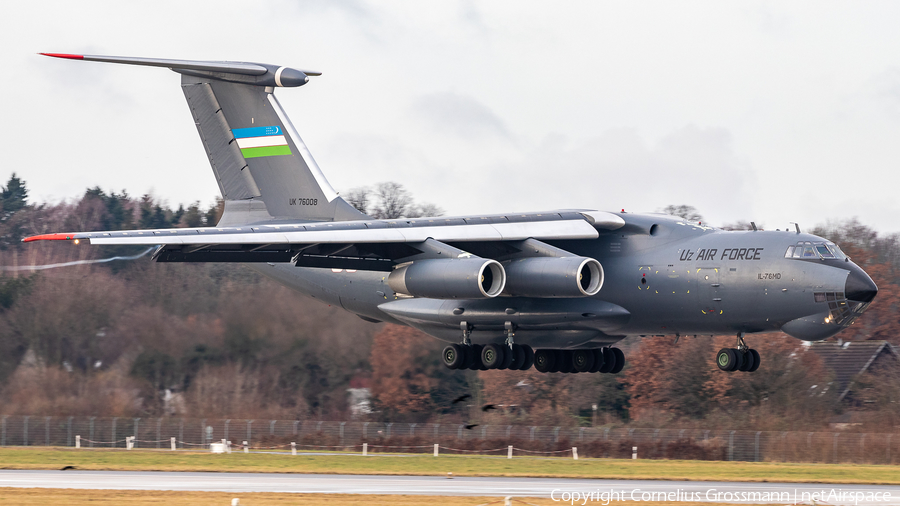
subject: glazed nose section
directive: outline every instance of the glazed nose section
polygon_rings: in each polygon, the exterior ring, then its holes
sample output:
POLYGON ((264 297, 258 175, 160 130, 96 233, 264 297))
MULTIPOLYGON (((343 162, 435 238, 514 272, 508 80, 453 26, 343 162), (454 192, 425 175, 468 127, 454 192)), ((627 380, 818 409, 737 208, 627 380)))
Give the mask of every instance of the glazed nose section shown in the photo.
POLYGON ((845 296, 847 300, 862 302, 871 302, 878 292, 878 288, 871 278, 860 268, 857 267, 851 270, 845 285, 845 296))

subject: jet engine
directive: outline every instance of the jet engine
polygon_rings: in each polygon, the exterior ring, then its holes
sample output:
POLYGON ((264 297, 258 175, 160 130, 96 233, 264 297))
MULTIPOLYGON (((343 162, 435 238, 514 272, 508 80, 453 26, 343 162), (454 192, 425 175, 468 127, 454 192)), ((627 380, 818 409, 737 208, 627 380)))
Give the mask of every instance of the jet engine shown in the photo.
POLYGON ((506 283, 506 274, 502 265, 494 260, 475 257, 455 259, 427 259, 415 261, 396 268, 388 277, 388 284, 394 292, 420 297, 439 299, 472 299, 496 297, 502 292, 506 283))
POLYGON ((507 278, 504 294, 514 296, 550 298, 582 297, 596 295, 601 288, 604 280, 604 272, 600 263, 592 258, 572 256, 562 257, 535 257, 516 259, 504 266, 507 278))

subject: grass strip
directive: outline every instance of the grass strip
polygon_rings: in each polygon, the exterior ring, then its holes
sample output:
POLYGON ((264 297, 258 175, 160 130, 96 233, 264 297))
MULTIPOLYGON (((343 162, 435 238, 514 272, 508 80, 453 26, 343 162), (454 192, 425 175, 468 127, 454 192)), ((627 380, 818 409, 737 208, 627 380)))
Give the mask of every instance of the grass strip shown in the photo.
POLYGON ((396 475, 445 475, 450 472, 457 476, 581 478, 806 483, 865 484, 900 484, 900 466, 845 464, 821 464, 762 462, 758 463, 707 461, 644 460, 545 458, 492 458, 472 456, 444 455, 436 458, 429 455, 394 456, 381 454, 364 457, 356 455, 308 455, 236 453, 228 454, 213 454, 205 452, 142 450, 83 449, 36 447, 0 447, 0 469, 60 469, 68 465, 80 470, 231 472, 396 475))

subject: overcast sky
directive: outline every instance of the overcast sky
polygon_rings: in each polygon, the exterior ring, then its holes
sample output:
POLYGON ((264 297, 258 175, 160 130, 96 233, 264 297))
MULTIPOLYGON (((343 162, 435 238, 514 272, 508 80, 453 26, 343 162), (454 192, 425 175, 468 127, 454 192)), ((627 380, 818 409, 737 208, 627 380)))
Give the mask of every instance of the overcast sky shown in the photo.
POLYGON ((174 206, 198 200, 208 205, 218 191, 174 72, 163 69, 56 60, 34 54, 49 52, 262 62, 323 71, 302 88, 277 90, 277 95, 330 182, 340 191, 391 179, 405 184, 418 200, 436 203, 450 214, 580 208, 653 212, 669 204, 694 205, 711 225, 750 219, 774 229, 795 220, 807 229, 821 222, 855 217, 883 232, 900 232, 900 29, 900 2, 607 2, 235 1, 193 2, 156 0, 152 2, 11 2, 4 4, 0 33, 5 53, 0 84, 0 138, 4 149, 3 182, 13 170, 26 180, 34 200, 55 202, 80 196, 88 186, 153 194, 174 206))

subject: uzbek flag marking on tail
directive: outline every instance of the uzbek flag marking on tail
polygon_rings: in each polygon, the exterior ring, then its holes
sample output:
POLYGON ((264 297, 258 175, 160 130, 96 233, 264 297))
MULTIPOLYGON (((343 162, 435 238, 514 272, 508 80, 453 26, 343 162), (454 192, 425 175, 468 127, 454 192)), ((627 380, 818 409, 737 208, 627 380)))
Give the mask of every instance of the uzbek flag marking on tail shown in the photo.
POLYGON ((288 155, 292 154, 282 130, 280 126, 264 126, 262 127, 257 127, 234 129, 232 131, 244 158, 250 158, 271 156, 288 155))

